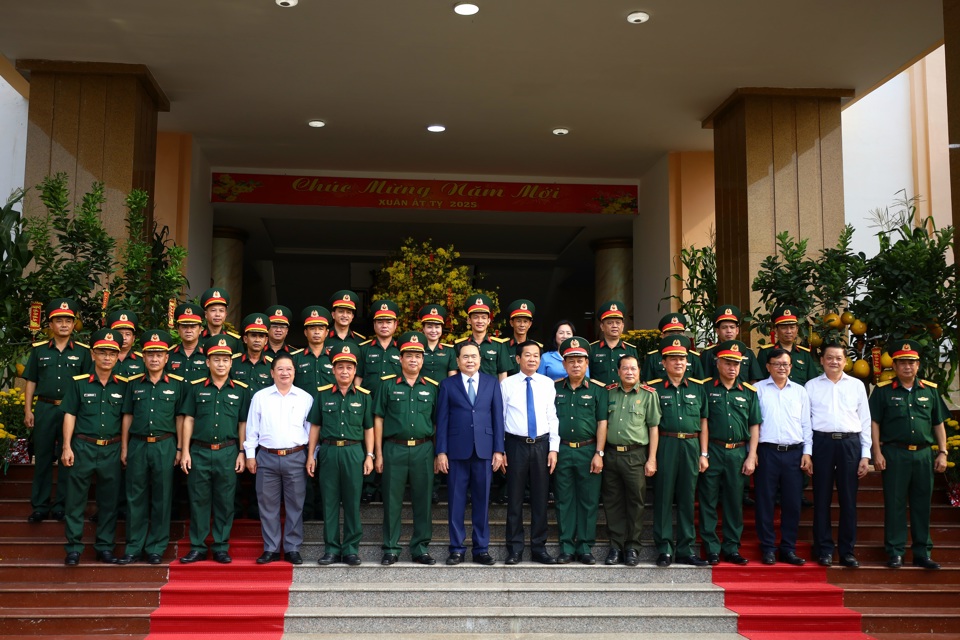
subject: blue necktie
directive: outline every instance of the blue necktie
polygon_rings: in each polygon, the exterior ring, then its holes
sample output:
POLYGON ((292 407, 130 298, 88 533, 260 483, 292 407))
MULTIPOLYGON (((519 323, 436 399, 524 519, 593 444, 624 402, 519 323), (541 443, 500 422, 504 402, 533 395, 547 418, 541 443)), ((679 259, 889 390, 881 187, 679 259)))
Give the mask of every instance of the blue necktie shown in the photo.
POLYGON ((473 386, 474 381, 472 378, 468 378, 467 382, 468 384, 468 398, 472 407, 475 403, 476 399, 476 391, 473 386))
POLYGON ((534 395, 532 385, 532 377, 527 376, 526 379, 526 395, 527 409, 528 437, 534 440, 537 436, 537 429, 536 414, 534 400, 534 395))

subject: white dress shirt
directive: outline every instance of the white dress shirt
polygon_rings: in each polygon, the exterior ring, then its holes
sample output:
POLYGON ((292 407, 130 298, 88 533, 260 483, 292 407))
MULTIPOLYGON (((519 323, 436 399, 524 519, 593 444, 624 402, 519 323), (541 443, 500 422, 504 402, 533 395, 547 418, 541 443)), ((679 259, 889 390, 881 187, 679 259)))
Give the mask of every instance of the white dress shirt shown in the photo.
POLYGON ((809 397, 803 386, 788 379, 784 388, 780 389, 772 377, 756 383, 762 418, 759 434, 759 442, 781 445, 803 444, 803 453, 809 456, 812 452, 812 435, 809 397))
POLYGON ((470 387, 472 386, 474 393, 477 394, 479 390, 480 375, 478 370, 473 376, 468 376, 461 372, 460 374, 465 391, 469 399, 470 393, 470 387), (468 384, 468 380, 473 380, 473 385, 468 384))
POLYGON ((307 392, 293 385, 286 395, 280 393, 276 385, 272 385, 255 393, 252 398, 246 425, 246 438, 243 445, 247 458, 254 458, 257 446, 272 449, 287 449, 307 444, 309 439, 310 424, 307 417, 313 404, 313 397, 307 392))
POLYGON ((835 383, 823 374, 807 382, 805 386, 810 402, 812 431, 831 433, 836 432, 849 433, 860 433, 861 458, 870 458, 872 445, 871 420, 868 397, 861 381, 842 372, 840 380, 835 383))
MULTIPOLYGON (((556 411, 555 402, 556 392, 553 379, 538 373, 531 374, 535 408, 537 415, 537 438, 549 433, 549 450, 555 452, 559 450, 560 439, 559 434, 559 422, 556 411)), ((522 437, 528 437, 526 381, 527 375, 521 372, 505 378, 500 384, 503 400, 505 432, 522 437)))

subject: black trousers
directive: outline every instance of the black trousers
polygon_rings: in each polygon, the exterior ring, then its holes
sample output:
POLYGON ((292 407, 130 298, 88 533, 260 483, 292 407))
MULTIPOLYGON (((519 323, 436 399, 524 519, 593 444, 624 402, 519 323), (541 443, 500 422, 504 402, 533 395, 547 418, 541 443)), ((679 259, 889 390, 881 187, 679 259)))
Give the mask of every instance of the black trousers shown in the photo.
POLYGON ((819 557, 832 555, 835 547, 832 533, 831 508, 833 490, 835 484, 839 503, 838 548, 840 556, 854 553, 857 525, 856 502, 858 487, 857 469, 861 458, 861 444, 859 433, 842 439, 833 439, 832 434, 813 431, 813 494, 814 498, 813 535, 814 554, 819 557))
POLYGON ((781 451, 761 443, 758 447, 758 463, 755 475, 756 507, 756 524, 761 552, 766 553, 776 551, 778 547, 781 553, 795 552, 797 539, 803 486, 803 472, 800 467, 802 456, 802 447, 787 451, 781 451), (781 514, 781 533, 779 547, 776 543, 776 537, 774 525, 774 511, 775 497, 779 487, 781 498, 780 504, 781 514))
POLYGON ((505 438, 505 451, 507 459, 507 489, 508 493, 507 514, 505 537, 508 553, 522 554, 524 546, 523 509, 524 490, 528 482, 530 487, 531 519, 531 549, 534 553, 545 552, 547 533, 547 507, 549 487, 549 471, 547 464, 549 449, 549 437, 543 437, 532 443, 526 443, 524 438, 518 438, 508 434, 505 438))

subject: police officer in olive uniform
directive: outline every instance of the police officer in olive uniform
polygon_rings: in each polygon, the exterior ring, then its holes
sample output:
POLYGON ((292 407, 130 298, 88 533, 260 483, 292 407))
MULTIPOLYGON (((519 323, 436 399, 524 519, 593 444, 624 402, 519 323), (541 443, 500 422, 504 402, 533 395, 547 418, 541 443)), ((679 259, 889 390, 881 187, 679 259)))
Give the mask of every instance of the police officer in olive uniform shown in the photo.
POLYGON ((506 339, 493 337, 489 334, 488 329, 492 320, 492 301, 487 295, 478 293, 467 297, 467 305, 468 323, 471 329, 471 335, 457 340, 455 345, 471 342, 477 345, 480 351, 481 361, 480 372, 497 377, 501 381, 507 377, 507 373, 515 361, 514 355, 505 345, 506 339))
POLYGON ((265 312, 269 319, 269 326, 268 341, 264 348, 264 354, 272 358, 277 353, 281 351, 295 355, 301 351, 288 345, 286 341, 290 328, 292 316, 292 312, 288 307, 281 305, 273 305, 265 312))
POLYGON ((221 288, 214 287, 205 291, 200 297, 201 305, 204 311, 204 316, 206 323, 206 327, 201 334, 201 339, 205 339, 223 334, 228 337, 228 343, 233 353, 239 353, 243 351, 243 346, 240 335, 232 331, 227 331, 225 325, 230 299, 229 293, 221 288))
POLYGON ((208 371, 206 363, 206 359, 200 339, 202 319, 199 306, 191 303, 181 303, 176 307, 174 315, 175 325, 179 334, 180 342, 170 350, 167 371, 180 376, 189 382, 207 375, 208 371))
POLYGON ((797 342, 799 323, 796 307, 781 305, 774 310, 772 320, 777 338, 776 342, 760 346, 757 359, 761 369, 765 371, 763 375, 764 379, 770 376, 766 366, 768 357, 771 350, 776 347, 783 349, 789 353, 792 363, 789 379, 798 384, 803 385, 822 373, 809 348, 802 346, 797 342))
POLYGON ((608 384, 616 384, 619 380, 618 365, 620 359, 628 355, 638 359, 638 353, 635 346, 622 340, 621 336, 624 328, 624 313, 625 305, 621 301, 611 300, 602 304, 598 311, 597 316, 600 321, 602 336, 600 340, 590 343, 590 371, 593 379, 608 384))
POLYGON ((124 309, 113 312, 108 316, 106 326, 122 336, 121 347, 114 373, 120 376, 128 378, 146 372, 143 360, 143 354, 133 349, 138 320, 137 314, 132 311, 124 309))
POLYGON ((436 562, 427 549, 432 536, 432 515, 431 510, 434 474, 434 451, 435 417, 438 381, 421 376, 426 335, 413 331, 401 335, 397 343, 401 353, 401 374, 382 382, 376 394, 373 408, 374 422, 375 471, 382 474, 383 502, 383 565, 392 565, 398 560, 400 551, 401 512, 405 489, 409 481, 411 502, 413 513, 413 530, 410 542, 410 553, 414 562, 431 566, 436 562))
POLYGON ((345 341, 350 341, 358 345, 366 341, 366 337, 350 328, 352 323, 356 318, 357 306, 360 300, 359 295, 350 290, 341 290, 334 293, 331 297, 328 305, 333 314, 328 314, 332 319, 332 328, 327 338, 327 348, 332 351, 339 351, 338 347, 345 341))
POLYGON ((58 471, 59 491, 53 494, 53 464, 60 456, 63 431, 63 412, 61 402, 74 376, 91 371, 93 366, 88 346, 72 339, 78 307, 74 300, 66 298, 58 298, 49 302, 45 310, 49 323, 51 339, 34 342, 22 377, 26 380, 24 416, 24 425, 31 430, 35 462, 31 494, 32 513, 28 517, 29 522, 36 523, 50 517, 61 521, 64 517, 64 504, 69 470, 61 465, 58 471))
MULTIPOLYGON (((519 299, 510 303, 508 307, 508 317, 514 335, 503 343, 508 353, 515 354, 517 346, 530 339, 529 331, 533 323, 533 317, 536 311, 535 306, 529 299, 519 299)), ((511 358, 510 365, 506 373, 508 377, 520 371, 516 358, 511 358)), ((542 351, 543 345, 537 342, 542 351)))
POLYGON ((324 508, 324 553, 317 563, 324 566, 342 561, 351 566, 360 566, 359 545, 362 535, 360 516, 360 504, 363 476, 372 473, 374 465, 373 401, 369 391, 354 384, 359 352, 359 348, 350 341, 343 341, 331 355, 336 383, 320 386, 308 419, 311 424, 307 470, 312 477, 316 474, 318 465, 324 469, 319 478, 324 508), (339 525, 341 506, 343 510, 343 525, 342 536, 339 525))
MULTIPOLYGON (((718 344, 738 339, 742 315, 738 307, 731 305, 720 305, 714 312, 713 316, 714 328, 717 338, 717 343, 705 348, 700 351, 702 372, 705 378, 718 378, 719 373, 716 364, 718 344)), ((738 381, 752 383, 764 378, 765 374, 752 350, 748 349, 741 354, 742 359, 738 377, 738 381)))
POLYGON ((455 374, 457 370, 456 352, 453 345, 441 342, 442 334, 447 314, 446 309, 440 305, 425 305, 419 311, 418 315, 421 325, 421 329, 426 338, 423 367, 421 371, 422 375, 438 381, 455 374))
POLYGON ((555 382, 555 403, 559 424, 560 445, 555 473, 556 513, 559 530, 560 554, 557 558, 557 564, 567 564, 575 559, 584 564, 591 565, 597 563, 591 551, 596 539, 596 530, 607 429, 608 405, 607 392, 604 385, 586 377, 589 355, 589 342, 582 337, 574 336, 563 341, 558 348, 568 376, 555 382))
POLYGON ((125 488, 129 510, 126 527, 126 551, 118 562, 123 565, 144 560, 150 564, 160 564, 169 542, 174 467, 180 459, 184 399, 186 390, 182 377, 164 372, 172 342, 170 334, 162 330, 148 330, 140 337, 146 371, 129 379, 123 406, 124 415, 121 448, 121 461, 127 469, 125 488))
POLYGON ((66 557, 65 564, 69 566, 77 565, 84 546, 82 540, 84 521, 83 517, 92 478, 96 476, 96 500, 99 516, 94 547, 98 561, 114 565, 118 560, 113 554, 117 524, 116 504, 120 490, 122 409, 127 380, 112 373, 120 348, 120 335, 109 329, 101 329, 93 334, 91 350, 94 362, 94 373, 76 375, 68 386, 61 406, 64 413, 62 463, 71 470, 67 478, 65 510, 66 557))
POLYGON ((228 552, 230 534, 234 518, 235 476, 245 468, 245 456, 238 443, 249 411, 250 395, 246 384, 229 378, 233 351, 228 336, 220 335, 208 339, 204 346, 210 376, 192 381, 185 398, 183 429, 183 449, 180 466, 187 475, 190 501, 190 552, 180 558, 180 563, 191 563, 207 559, 206 537, 213 533, 213 560, 224 565, 233 562, 228 552), (211 512, 214 524, 211 529, 211 512))
POLYGON ((748 562, 739 552, 743 523, 743 486, 746 476, 752 475, 756 467, 759 425, 762 420, 756 390, 753 386, 738 379, 745 354, 751 351, 743 343, 735 340, 729 340, 719 344, 714 350, 714 365, 720 373, 718 379, 708 378, 704 383, 708 406, 707 418, 709 433, 709 466, 699 479, 698 494, 700 509, 700 535, 708 564, 714 565, 719 562, 721 551, 725 561, 742 566, 748 562), (717 533, 718 516, 716 511, 722 499, 723 514, 723 538, 722 545, 717 533))
POLYGON ((656 462, 653 510, 653 537, 658 551, 657 566, 668 567, 673 561, 694 566, 704 566, 708 563, 700 558, 695 549, 696 531, 694 521, 695 492, 698 476, 708 469, 708 435, 706 393, 701 381, 690 377, 687 359, 687 345, 682 336, 675 335, 661 338, 659 348, 666 374, 665 378, 651 380, 647 383, 657 391, 662 418, 657 429, 657 445, 652 442, 650 455, 656 462), (677 531, 674 537, 672 506, 677 501, 677 531))
MULTIPOLYGON (((703 374, 701 366, 700 355, 693 347, 692 340, 684 334, 687 326, 686 319, 682 314, 669 314, 662 317, 658 325, 662 338, 675 336, 681 339, 686 350, 687 370, 687 377, 694 379, 701 379, 703 374)), ((641 379, 648 382, 655 379, 665 379, 667 374, 663 364, 661 350, 657 348, 648 352, 644 360, 641 375, 641 379)))
POLYGON ((891 350, 896 378, 878 383, 869 399, 872 437, 872 454, 875 467, 882 473, 885 512, 884 523, 884 545, 888 558, 887 567, 901 568, 907 540, 907 508, 909 504, 913 565, 928 569, 939 569, 940 565, 930 557, 933 546, 930 534, 930 513, 934 472, 941 473, 947 469, 947 443, 944 422, 946 415, 935 384, 917 377, 920 361, 920 344, 913 340, 900 340, 891 350), (933 444, 939 448, 934 456, 930 451, 933 444))

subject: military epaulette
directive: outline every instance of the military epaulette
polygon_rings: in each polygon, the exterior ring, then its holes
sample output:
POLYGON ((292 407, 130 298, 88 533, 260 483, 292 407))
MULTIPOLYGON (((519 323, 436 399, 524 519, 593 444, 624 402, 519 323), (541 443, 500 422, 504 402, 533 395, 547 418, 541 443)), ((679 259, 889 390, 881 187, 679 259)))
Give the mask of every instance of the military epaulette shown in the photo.
POLYGON ((592 346, 597 344, 601 341, 597 340, 589 343, 591 347, 592 346))
POLYGON ((39 347, 47 344, 51 341, 47 340, 42 340, 40 341, 34 342, 31 347, 39 347))
POLYGON ((361 342, 359 346, 365 346, 372 343, 374 339, 370 339, 363 342, 361 342))
POLYGON ((224 332, 228 335, 237 339, 241 339, 241 335, 235 332, 231 331, 224 332))
POLYGON ((242 387, 243 388, 249 388, 248 384, 238 380, 232 379, 233 383, 242 387))
POLYGON ((618 383, 611 383, 607 385, 604 387, 608 390, 612 390, 616 389, 619 385, 618 383))
POLYGON ((655 349, 654 349, 647 352, 647 355, 653 355, 659 352, 659 350, 655 349))
POLYGON ((438 384, 440 383, 428 377, 423 377, 424 381, 434 385, 436 386, 440 385, 438 384))
POLYGON ((936 383, 923 379, 919 380, 923 385, 928 386, 935 389, 939 387, 936 383))
POLYGON ((769 344, 763 344, 758 346, 758 350, 759 348, 761 350, 770 348, 774 346, 772 343, 767 343, 769 344))
MULTIPOLYGON (((174 374, 169 374, 165 374, 170 378, 181 382, 184 381, 184 378, 178 375, 174 374)), ((145 374, 140 374, 143 375, 145 374)))
POLYGON ((650 385, 656 384, 660 382, 662 382, 662 378, 656 378, 658 379, 649 380, 648 379, 647 384, 650 385))
POLYGON ((495 337, 491 336, 491 340, 492 340, 501 344, 509 342, 510 339, 508 338, 495 337))
POLYGON ((355 386, 355 389, 360 392, 368 395, 372 392, 360 386, 355 386))
POLYGON ((879 388, 880 387, 884 387, 890 385, 892 382, 892 380, 883 380, 885 381, 878 382, 876 386, 879 388))
POLYGON ((656 393, 656 391, 654 388, 642 383, 641 382, 640 387, 641 388, 652 393, 656 393))
POLYGON ((73 380, 78 380, 76 381, 83 380, 89 378, 90 374, 79 374, 81 375, 77 375, 73 376, 73 380))
POLYGON ((127 380, 128 382, 131 381, 137 380, 143 378, 145 375, 145 373, 141 373, 128 377, 127 380))
POLYGON ((124 382, 129 382, 129 378, 123 376, 117 375, 113 375, 114 378, 119 381, 124 382))
POLYGON ((626 342, 627 341, 622 341, 624 345, 636 349, 636 346, 633 344, 626 342))
POLYGON ((534 341, 541 349, 543 348, 543 344, 538 341, 534 340, 534 341))
POLYGON ((465 337, 462 337, 456 340, 455 343, 455 344, 459 344, 469 339, 469 336, 465 337))
POLYGON ((688 377, 687 380, 699 385, 703 385, 706 381, 701 379, 696 379, 688 377))
POLYGON ((264 360, 269 363, 272 363, 274 359, 273 357, 268 355, 264 355, 264 360))
POLYGON ((360 338, 361 339, 366 339, 366 336, 363 335, 358 333, 358 332, 353 331, 352 333, 354 333, 356 337, 360 338))
POLYGON ((240 358, 245 354, 237 352, 239 353, 236 353, 232 354, 231 358, 234 359, 240 358))
POLYGON ((809 353, 811 351, 809 347, 807 347, 800 345, 796 345, 798 349, 809 353))
POLYGON ((442 343, 438 343, 442 346, 450 348, 453 348, 454 345, 440 342, 442 343))
POLYGON ((388 380, 397 378, 397 374, 388 374, 380 377, 381 380, 388 380))
POLYGON ((711 350, 715 348, 718 345, 714 344, 703 348, 700 351, 701 354, 711 350))
POLYGON ((304 350, 303 348, 299 348, 301 349, 297 349, 289 351, 290 355, 293 356, 301 354, 304 350))
POLYGON ((601 387, 606 388, 607 385, 599 381, 593 379, 587 378, 585 378, 585 381, 590 384, 601 387))
POLYGON ((757 388, 751 384, 746 382, 742 382, 743 386, 752 391, 757 392, 757 388))
POLYGON ((689 351, 688 349, 688 354, 690 354, 694 355, 698 357, 700 356, 700 352, 696 351, 697 350, 690 349, 689 351))
POLYGON ((140 351, 133 351, 134 355, 138 356, 142 358, 143 358, 143 353, 140 351))
POLYGON ((713 380, 713 378, 712 376, 700 380, 701 383, 704 384, 713 380))
POLYGON ((197 379, 189 382, 193 385, 203 383, 208 379, 205 377, 203 378, 197 379))
POLYGON ((328 384, 326 385, 320 386, 316 389, 321 392, 329 390, 330 389, 335 385, 332 384, 328 384))
POLYGON ((90 348, 88 344, 77 341, 75 341, 74 344, 81 347, 85 348, 90 349, 90 348))

